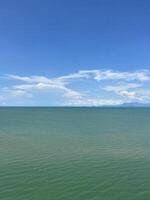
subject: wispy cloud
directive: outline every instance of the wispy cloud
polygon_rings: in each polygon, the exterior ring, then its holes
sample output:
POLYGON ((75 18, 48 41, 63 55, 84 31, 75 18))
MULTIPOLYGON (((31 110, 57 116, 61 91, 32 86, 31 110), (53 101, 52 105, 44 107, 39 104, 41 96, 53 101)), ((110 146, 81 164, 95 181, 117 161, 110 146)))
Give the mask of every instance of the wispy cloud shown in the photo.
MULTIPOLYGON (((43 92, 49 94, 49 96, 54 95, 51 93, 57 93, 60 99, 62 98, 65 99, 64 105, 74 105, 72 106, 81 105, 90 106, 113 105, 118 105, 127 102, 131 102, 136 101, 145 103, 146 102, 150 102, 150 93, 148 87, 150 83, 150 71, 146 70, 135 71, 131 72, 107 70, 81 70, 81 71, 74 73, 58 77, 49 78, 44 76, 20 76, 11 74, 3 76, 4 79, 7 79, 7 83, 12 80, 11 86, 1 87, 0 102, 2 104, 5 102, 7 105, 12 99, 17 102, 21 100, 24 102, 28 99, 36 99, 36 94, 42 95, 43 92), (80 86, 80 82, 81 80, 85 82, 86 86, 86 93, 80 86), (71 86, 74 82, 74 87, 71 86), (17 79, 17 84, 15 83, 17 79)), ((47 104, 51 105, 50 100, 47 104)), ((39 97, 36 101, 40 101, 39 97)))
POLYGON ((77 73, 70 74, 65 76, 59 77, 59 79, 64 81, 67 80, 71 79, 88 78, 92 78, 98 81, 105 80, 124 80, 129 81, 133 80, 142 81, 149 81, 150 79, 150 72, 148 70, 144 70, 131 72, 124 72, 108 70, 82 70, 77 73))
POLYGON ((116 94, 126 98, 126 99, 133 100, 142 100, 142 98, 134 91, 133 90, 133 89, 138 88, 142 86, 141 84, 133 83, 127 83, 129 84, 125 83, 124 84, 120 83, 122 84, 112 85, 108 85, 103 88, 106 91, 111 92, 115 92, 116 94), (132 88, 132 92, 131 90, 132 88))

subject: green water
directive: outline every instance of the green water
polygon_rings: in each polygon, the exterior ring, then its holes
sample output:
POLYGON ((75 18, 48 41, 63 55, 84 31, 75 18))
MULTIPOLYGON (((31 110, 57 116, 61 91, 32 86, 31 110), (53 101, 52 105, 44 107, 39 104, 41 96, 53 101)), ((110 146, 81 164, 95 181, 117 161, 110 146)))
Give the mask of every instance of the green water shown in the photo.
POLYGON ((86 108, 0 108, 0 200, 150 200, 150 109, 142 108, 86 108))

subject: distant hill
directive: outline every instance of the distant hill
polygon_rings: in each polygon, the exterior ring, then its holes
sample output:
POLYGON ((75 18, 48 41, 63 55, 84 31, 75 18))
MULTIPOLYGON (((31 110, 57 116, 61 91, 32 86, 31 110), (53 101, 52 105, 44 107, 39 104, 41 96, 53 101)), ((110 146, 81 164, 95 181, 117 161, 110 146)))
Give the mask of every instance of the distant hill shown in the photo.
POLYGON ((150 103, 142 103, 135 102, 131 103, 125 103, 119 106, 124 107, 150 107, 150 103))

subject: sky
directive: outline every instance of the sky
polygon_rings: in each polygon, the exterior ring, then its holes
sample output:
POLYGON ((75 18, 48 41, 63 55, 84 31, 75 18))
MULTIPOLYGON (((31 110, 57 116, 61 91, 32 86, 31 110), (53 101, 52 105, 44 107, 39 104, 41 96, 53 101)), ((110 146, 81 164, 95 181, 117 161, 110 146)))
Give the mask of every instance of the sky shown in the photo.
POLYGON ((134 102, 145 103, 150 103, 150 11, 150 0, 44 0, 0 0, 0 106, 92 106, 117 105, 134 102))

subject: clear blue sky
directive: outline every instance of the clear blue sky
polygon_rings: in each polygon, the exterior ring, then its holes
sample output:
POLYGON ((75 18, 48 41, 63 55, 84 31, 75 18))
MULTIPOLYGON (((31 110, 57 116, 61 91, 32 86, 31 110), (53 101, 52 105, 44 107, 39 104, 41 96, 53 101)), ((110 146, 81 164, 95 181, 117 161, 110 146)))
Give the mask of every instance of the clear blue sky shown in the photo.
MULTIPOLYGON (((76 73, 81 70, 108 70, 126 72, 134 72, 138 70, 150 69, 150 0, 144 0, 63 0, 0 0, 0 73, 2 77, 5 74, 11 74, 21 76, 45 76, 49 78, 58 77, 72 73, 76 73)), ((13 84, 11 81, 2 79, 1 82, 1 90, 5 86, 13 84)), ((16 85, 16 80, 14 80, 13 85, 16 85)))

